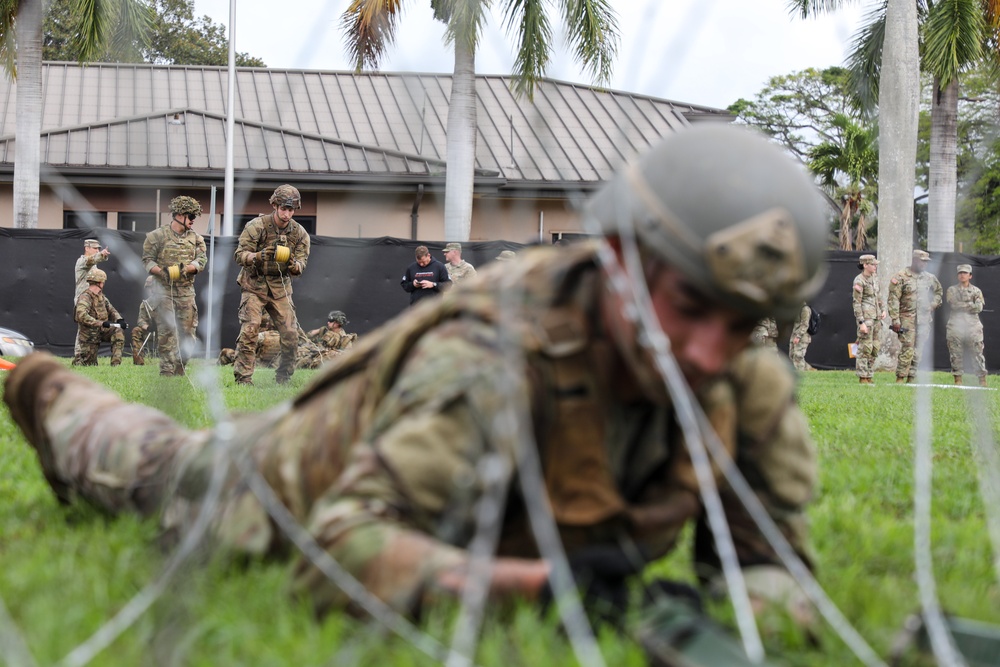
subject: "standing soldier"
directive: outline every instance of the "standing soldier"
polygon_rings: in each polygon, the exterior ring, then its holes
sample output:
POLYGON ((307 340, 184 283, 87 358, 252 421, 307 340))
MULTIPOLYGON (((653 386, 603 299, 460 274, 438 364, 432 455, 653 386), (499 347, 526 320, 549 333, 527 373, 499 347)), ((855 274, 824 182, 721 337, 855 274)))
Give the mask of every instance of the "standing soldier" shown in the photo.
POLYGON ((326 327, 315 329, 307 333, 309 340, 320 345, 325 349, 343 351, 350 349, 357 338, 357 334, 347 333, 344 328, 348 321, 344 312, 336 310, 329 313, 326 327))
POLYGON ((777 340, 779 333, 776 319, 769 317, 759 320, 753 329, 750 338, 754 345, 773 349, 777 351, 777 340))
POLYGON ((291 277, 301 275, 307 265, 310 249, 309 235, 292 217, 295 209, 301 208, 300 192, 294 187, 288 184, 277 187, 269 200, 273 213, 261 215, 248 223, 240 236, 234 259, 241 268, 237 280, 242 292, 239 310, 240 332, 237 342, 237 353, 234 365, 234 374, 237 384, 251 385, 255 364, 256 342, 263 311, 269 313, 280 335, 281 361, 276 373, 276 383, 286 383, 294 373, 298 333, 298 324, 292 300, 291 277))
POLYGON ((144 285, 144 298, 140 305, 136 323, 132 330, 131 339, 132 355, 134 365, 144 365, 144 353, 147 348, 149 338, 152 334, 155 325, 152 306, 150 305, 155 278, 150 274, 146 279, 144 285))
POLYGON ((476 269, 461 257, 462 247, 460 243, 452 242, 445 245, 444 250, 444 255, 446 262, 446 267, 450 280, 453 284, 457 284, 476 275, 476 269))
POLYGON ((886 315, 885 307, 881 297, 876 276, 879 262, 874 255, 867 254, 860 257, 858 266, 863 271, 854 279, 852 293, 854 315, 857 325, 856 373, 861 384, 872 384, 874 365, 879 349, 879 337, 881 321, 886 315))
POLYGON ((111 366, 120 366, 125 338, 123 332, 128 326, 103 292, 107 277, 106 272, 93 267, 85 276, 88 286, 77 300, 74 313, 74 319, 78 325, 75 355, 71 365, 98 366, 97 355, 101 342, 110 342, 112 350, 111 366))
POLYGON ((951 311, 947 324, 947 342, 952 371, 956 384, 962 384, 964 369, 964 351, 967 347, 972 353, 980 386, 987 386, 987 371, 985 366, 983 327, 979 317, 985 305, 983 294, 979 288, 971 284, 971 264, 962 264, 957 267, 958 284, 948 287, 946 298, 951 311))
POLYGON ((805 360, 805 355, 811 340, 811 336, 808 331, 809 324, 812 311, 811 307, 804 302, 798 317, 793 327, 791 337, 789 343, 789 357, 794 367, 800 371, 805 371, 811 368, 805 360))
POLYGON ((913 249, 911 266, 901 270, 890 280, 888 307, 892 330, 897 333, 901 345, 896 372, 896 383, 914 382, 919 365, 922 347, 933 321, 933 312, 942 304, 942 288, 937 278, 925 270, 931 256, 925 250, 913 249))
POLYGON ((75 282, 74 305, 82 293, 88 288, 88 283, 86 277, 90 269, 95 267, 98 263, 106 261, 109 257, 110 253, 109 249, 101 249, 98 239, 86 239, 84 242, 84 254, 77 259, 74 270, 75 276, 75 282))
POLYGON ((204 269, 207 263, 206 246, 202 236, 193 231, 193 221, 203 212, 199 201, 187 196, 177 196, 170 201, 172 219, 169 225, 158 228, 148 233, 143 244, 142 262, 147 271, 157 278, 152 287, 152 296, 149 302, 153 312, 153 319, 156 325, 161 376, 183 375, 187 355, 183 347, 195 340, 198 318, 194 285, 195 275, 204 269))

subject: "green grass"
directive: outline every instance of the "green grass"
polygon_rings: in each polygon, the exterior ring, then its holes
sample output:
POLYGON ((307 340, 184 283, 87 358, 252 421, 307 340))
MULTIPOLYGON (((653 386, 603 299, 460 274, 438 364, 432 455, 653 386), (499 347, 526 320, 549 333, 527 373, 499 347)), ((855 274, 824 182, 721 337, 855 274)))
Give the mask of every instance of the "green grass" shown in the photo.
MULTIPOLYGON (((820 491, 810 511, 819 579, 835 602, 883 657, 906 616, 918 608, 913 561, 912 495, 913 483, 913 388, 894 385, 890 374, 878 374, 876 386, 860 386, 851 372, 820 372, 804 374, 799 397, 818 445, 821 463, 820 491)), ((39 664, 54 664, 99 628, 162 570, 168 557, 154 546, 156 523, 128 517, 109 519, 86 506, 60 507, 47 487, 34 456, 5 410, 0 408, 0 595, 39 664)), ((434 662, 372 623, 336 614, 317 622, 305 604, 286 595, 286 565, 279 562, 229 563, 203 558, 179 571, 166 595, 93 662, 98 665, 300 665, 355 664, 428 665, 434 662)), ((934 569, 942 605, 951 613, 1000 624, 1000 589, 995 579, 966 416, 965 391, 934 390, 934 569)), ((573 653, 552 618, 540 619, 530 608, 490 616, 477 658, 481 665, 574 665, 573 653)), ((212 422, 206 394, 184 379, 160 379, 154 365, 86 368, 80 371, 132 400, 156 405, 187 426, 200 427, 212 422)), ((811 648, 786 623, 765 624, 767 648, 789 665, 855 665, 848 651, 828 629, 820 631, 820 648, 811 648)), ((220 376, 225 407, 238 412, 258 411, 293 396, 314 373, 299 370, 287 387, 274 385, 274 371, 258 370, 255 389, 234 386, 230 369, 207 368, 220 376)), ((600 640, 608 665, 643 665, 640 651, 616 631, 603 630, 600 640)), ((692 580, 686 552, 683 548, 654 567, 656 574, 692 580)), ((450 610, 436 610, 421 626, 447 644, 450 637, 450 610)), ((988 414, 998 414, 999 392, 987 392, 988 414)), ((729 610, 721 603, 713 606, 720 619, 729 618, 729 610)), ((946 384, 951 376, 939 373, 934 380, 946 384)))

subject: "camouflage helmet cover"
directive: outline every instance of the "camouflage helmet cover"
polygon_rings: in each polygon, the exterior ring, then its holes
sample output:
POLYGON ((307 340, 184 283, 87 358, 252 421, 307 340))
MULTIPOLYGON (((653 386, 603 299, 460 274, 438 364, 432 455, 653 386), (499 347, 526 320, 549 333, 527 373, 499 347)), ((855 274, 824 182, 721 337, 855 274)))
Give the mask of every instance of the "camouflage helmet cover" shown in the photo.
POLYGON ((336 322, 342 326, 346 325, 348 321, 346 315, 343 311, 335 310, 329 312, 328 318, 328 322, 336 322))
POLYGON ((102 270, 96 267, 89 270, 85 277, 86 281, 89 283, 104 283, 107 279, 107 274, 102 270))
POLYGON ((174 214, 192 215, 199 216, 202 214, 202 208, 199 202, 194 198, 187 196, 178 196, 171 200, 169 206, 170 211, 174 214))
POLYGON ((293 186, 288 184, 284 184, 277 187, 269 199, 269 203, 278 207, 289 206, 295 209, 301 208, 301 197, 298 189, 293 186))
POLYGON ((823 260, 827 233, 821 199, 812 181, 782 150, 754 132, 733 126, 706 125, 690 128, 673 135, 624 170, 590 199, 585 212, 608 236, 618 235, 622 224, 632 226, 642 247, 682 273, 710 298, 755 318, 771 316, 788 322, 799 314, 803 301, 808 301, 822 285, 826 272, 823 260))

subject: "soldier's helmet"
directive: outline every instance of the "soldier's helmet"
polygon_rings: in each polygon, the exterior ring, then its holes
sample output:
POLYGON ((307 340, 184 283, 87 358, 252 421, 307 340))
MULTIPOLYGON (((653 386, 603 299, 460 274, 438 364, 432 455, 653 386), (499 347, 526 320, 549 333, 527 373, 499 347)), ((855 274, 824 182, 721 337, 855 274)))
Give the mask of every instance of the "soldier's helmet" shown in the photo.
POLYGON ((348 321, 346 315, 343 311, 335 310, 329 313, 328 318, 328 322, 336 322, 342 326, 346 325, 348 321))
POLYGON ((96 267, 89 270, 85 277, 86 281, 89 283, 104 283, 107 279, 107 274, 102 270, 96 267))
POLYGON ((827 233, 822 203, 814 183, 799 166, 779 148, 755 132, 732 126, 707 125, 686 129, 673 135, 628 167, 592 197, 584 212, 608 237, 633 229, 641 248, 675 268, 712 299, 755 318, 772 316, 787 321, 797 317, 803 301, 808 301, 822 285, 826 272, 823 259, 827 233))
POLYGON ((171 213, 176 214, 200 216, 202 213, 202 208, 199 202, 194 198, 187 196, 178 196, 171 200, 169 206, 171 213))
POLYGON ((269 203, 278 207, 287 206, 296 209, 301 208, 301 197, 298 189, 291 185, 285 184, 277 187, 269 199, 269 203))

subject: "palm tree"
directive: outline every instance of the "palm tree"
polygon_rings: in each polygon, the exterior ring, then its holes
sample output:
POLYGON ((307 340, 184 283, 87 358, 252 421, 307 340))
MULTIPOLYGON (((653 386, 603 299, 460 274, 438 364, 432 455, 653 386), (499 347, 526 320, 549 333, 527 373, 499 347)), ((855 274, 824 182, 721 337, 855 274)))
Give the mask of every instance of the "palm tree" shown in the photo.
POLYGON ((839 197, 841 204, 839 238, 840 250, 862 250, 866 247, 868 221, 874 209, 873 204, 878 176, 878 154, 875 128, 861 126, 844 114, 837 114, 831 124, 838 138, 819 144, 810 150, 808 166, 811 172, 820 178, 821 183, 839 197), (851 223, 857 216, 857 226, 852 235, 851 223))
MULTIPOLYGON (((39 194, 41 109, 43 0, 0 0, 0 64, 8 76, 17 79, 14 193, 14 210, 15 226, 21 228, 37 228, 39 194)), ((149 7, 140 0, 79 0, 75 10, 81 18, 80 30, 75 36, 82 62, 89 61, 109 47, 114 51, 125 52, 143 44, 143 36, 152 19, 149 7)))
MULTIPOLYGON (((468 241, 471 225, 476 139, 476 108, 475 55, 481 27, 494 0, 430 0, 435 18, 447 25, 446 42, 453 44, 455 56, 447 131, 445 213, 445 241, 468 241)), ((616 16, 608 0, 557 0, 568 38, 578 61, 583 63, 597 82, 608 82, 618 42, 616 16)), ((543 76, 552 51, 552 30, 543 0, 502 0, 504 28, 517 39, 518 49, 514 67, 516 93, 531 98, 536 82, 543 76)), ((347 50, 358 71, 365 68, 378 69, 386 50, 393 43, 404 0, 353 0, 340 19, 347 43, 347 50)))
MULTIPOLYGON (((996 0, 912 0, 919 20, 919 39, 922 69, 933 78, 931 117, 930 175, 928 191, 928 250, 949 252, 953 250, 957 191, 957 116, 960 74, 988 59, 1000 63, 1000 3, 996 0)), ((862 104, 871 109, 877 101, 882 69, 888 1, 871 12, 869 23, 857 33, 849 61, 862 104)), ((816 11, 830 11, 841 5, 843 0, 794 0, 790 5, 804 16, 816 11)), ((915 90, 908 95, 916 96, 915 90)))

